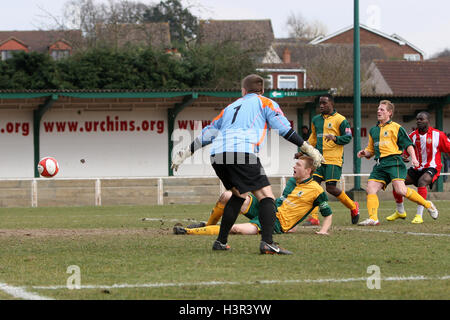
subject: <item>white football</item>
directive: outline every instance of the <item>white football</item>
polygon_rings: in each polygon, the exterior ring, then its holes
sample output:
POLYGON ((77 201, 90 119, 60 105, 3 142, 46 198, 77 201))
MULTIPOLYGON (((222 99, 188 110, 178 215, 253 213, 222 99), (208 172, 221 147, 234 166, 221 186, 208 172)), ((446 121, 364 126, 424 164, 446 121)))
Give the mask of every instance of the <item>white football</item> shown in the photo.
POLYGON ((38 166, 38 171, 41 176, 48 178, 54 177, 58 172, 59 170, 59 165, 56 159, 52 157, 43 157, 39 162, 37 168, 38 166))

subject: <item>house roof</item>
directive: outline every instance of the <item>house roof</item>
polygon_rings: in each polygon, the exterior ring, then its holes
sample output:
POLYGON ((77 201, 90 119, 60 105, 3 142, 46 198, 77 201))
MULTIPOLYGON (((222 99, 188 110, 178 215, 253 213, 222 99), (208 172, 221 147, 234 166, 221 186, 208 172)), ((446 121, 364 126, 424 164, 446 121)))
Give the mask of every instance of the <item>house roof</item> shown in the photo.
POLYGON ((212 43, 212 44, 228 42, 234 42, 239 44, 244 49, 255 49, 263 54, 265 54, 274 40, 274 34, 271 21, 269 18, 264 20, 199 20, 199 26, 198 41, 202 43, 212 43))
MULTIPOLYGON (((422 56, 424 56, 424 52, 403 38, 396 34, 390 35, 387 34, 378 30, 369 27, 363 24, 360 24, 360 28, 364 29, 368 31, 376 34, 387 39, 397 43, 397 44, 402 45, 407 45, 419 52, 422 56)), ((352 29, 353 29, 353 25, 350 25, 334 33, 330 34, 326 36, 320 36, 310 41, 310 44, 319 44, 327 40, 337 36, 352 29)))
POLYGON ((157 47, 169 47, 171 43, 169 22, 150 22, 152 23, 136 24, 120 24, 108 25, 100 24, 95 27, 98 34, 98 38, 106 43, 111 44, 110 42, 117 40, 117 44, 120 48, 129 44, 138 44, 151 45, 157 47))
POLYGON ((18 43, 23 46, 28 48, 28 45, 19 39, 15 38, 17 37, 12 36, 6 39, 0 39, 0 46, 10 41, 14 41, 18 43))
POLYGON ((303 72, 306 70, 298 63, 294 63, 290 62, 292 63, 263 63, 258 66, 259 69, 270 70, 289 70, 293 72, 303 72))
MULTIPOLYGON (((318 57, 325 55, 329 56, 338 53, 348 55, 349 59, 353 59, 353 49, 352 45, 344 44, 323 44, 313 45, 302 42, 295 43, 277 39, 272 45, 278 56, 283 57, 283 53, 286 47, 289 49, 291 56, 291 60, 293 63, 297 63, 306 68, 312 61, 318 57)), ((361 64, 368 64, 375 59, 386 59, 386 55, 382 48, 376 45, 361 45, 360 49, 361 55, 361 64)))
POLYGON ((450 93, 450 61, 439 60, 435 61, 426 61, 374 61, 374 65, 379 71, 395 95, 442 95, 450 93))
POLYGON ((11 38, 15 39, 26 45, 30 51, 34 51, 43 53, 48 51, 49 46, 60 40, 64 41, 71 44, 72 46, 82 40, 82 35, 80 30, 71 30, 63 31, 51 30, 47 31, 39 30, 34 30, 32 31, 0 31, 0 43, 11 38))

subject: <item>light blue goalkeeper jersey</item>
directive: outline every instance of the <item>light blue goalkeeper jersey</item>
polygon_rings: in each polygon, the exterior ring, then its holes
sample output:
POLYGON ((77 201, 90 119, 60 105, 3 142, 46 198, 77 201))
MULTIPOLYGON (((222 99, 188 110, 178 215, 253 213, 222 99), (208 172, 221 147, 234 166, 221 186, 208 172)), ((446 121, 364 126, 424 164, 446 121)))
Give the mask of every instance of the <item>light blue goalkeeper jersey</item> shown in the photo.
POLYGON ((292 131, 290 123, 284 115, 278 104, 273 100, 257 94, 252 93, 244 96, 228 106, 206 127, 202 131, 201 141, 203 146, 213 143, 210 151, 211 155, 227 152, 257 153, 265 140, 268 128, 277 130, 279 135, 283 136, 292 131))

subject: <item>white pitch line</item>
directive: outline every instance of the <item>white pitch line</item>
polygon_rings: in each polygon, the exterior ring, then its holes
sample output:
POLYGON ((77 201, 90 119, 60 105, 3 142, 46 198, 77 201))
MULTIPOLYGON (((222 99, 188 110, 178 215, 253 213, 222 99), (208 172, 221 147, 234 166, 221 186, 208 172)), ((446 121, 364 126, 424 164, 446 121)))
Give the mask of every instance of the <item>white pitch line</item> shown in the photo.
POLYGON ((343 227, 342 226, 342 230, 360 231, 367 232, 375 232, 386 233, 401 234, 406 235, 423 236, 427 236, 446 237, 450 237, 450 234, 445 234, 425 233, 414 232, 404 231, 406 232, 389 230, 377 229, 372 229, 377 227, 375 227, 368 229, 364 227, 359 228, 343 227))
POLYGON ((172 218, 174 219, 158 218, 142 218, 141 221, 155 221, 162 222, 160 221, 167 222, 181 222, 179 221, 188 222, 197 222, 197 220, 193 219, 180 219, 172 218))
POLYGON ((0 283, 0 291, 2 291, 9 295, 13 296, 14 298, 18 298, 28 300, 54 300, 54 299, 43 296, 38 295, 27 291, 22 287, 18 287, 9 285, 4 283, 0 283))
MULTIPOLYGON (((302 283, 339 283, 363 281, 367 281, 368 278, 364 277, 358 278, 328 279, 303 279, 281 280, 261 280, 240 282, 238 281, 221 281, 199 282, 175 283, 157 283, 135 284, 124 284, 102 285, 81 285, 79 289, 110 289, 133 288, 151 288, 174 287, 197 286, 211 286, 234 285, 244 285, 267 284, 279 284, 302 283)), ((382 278, 381 281, 410 281, 433 280, 450 280, 450 275, 448 275, 437 277, 428 277, 420 275, 421 276, 403 276, 382 278)), ((58 290, 68 288, 65 286, 32 286, 33 289, 48 290, 58 290)))

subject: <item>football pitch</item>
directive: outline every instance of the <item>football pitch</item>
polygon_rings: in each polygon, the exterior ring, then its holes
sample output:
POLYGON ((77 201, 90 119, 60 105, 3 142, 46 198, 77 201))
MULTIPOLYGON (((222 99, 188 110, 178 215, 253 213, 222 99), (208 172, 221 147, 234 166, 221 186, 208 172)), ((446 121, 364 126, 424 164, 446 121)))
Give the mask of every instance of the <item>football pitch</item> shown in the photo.
MULTIPOLYGON (((425 210, 423 225, 410 224, 416 210, 412 202, 404 202, 409 216, 404 220, 389 222, 384 219, 396 209, 393 200, 380 203, 379 217, 381 225, 374 227, 360 227, 351 225, 349 212, 339 202, 331 202, 333 213, 333 225, 330 236, 321 236, 314 234, 318 227, 300 227, 296 233, 273 236, 279 244, 295 253, 289 256, 259 255, 260 236, 230 235, 229 240, 232 250, 228 252, 215 252, 210 249, 216 236, 198 236, 174 235, 171 230, 176 223, 186 225, 195 221, 206 221, 213 205, 120 206, 110 207, 6 208, 0 209, 0 299, 115 300, 296 300, 376 299, 389 300, 421 299, 450 300, 450 201, 434 201, 440 212, 439 219, 434 222, 425 210)), ((361 203, 361 220, 367 217, 366 203, 361 203)), ((246 222, 245 218, 240 216, 237 222, 246 222)))

